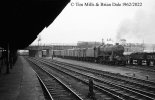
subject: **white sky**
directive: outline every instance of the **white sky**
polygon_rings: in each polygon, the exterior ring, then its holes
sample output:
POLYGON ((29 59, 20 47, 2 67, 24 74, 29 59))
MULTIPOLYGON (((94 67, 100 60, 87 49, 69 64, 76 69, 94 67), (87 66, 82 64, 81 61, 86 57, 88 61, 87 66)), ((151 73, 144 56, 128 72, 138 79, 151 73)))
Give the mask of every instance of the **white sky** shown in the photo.
MULTIPOLYGON (((130 26, 134 26, 133 24, 138 25, 134 23, 135 17, 138 12, 142 12, 142 15, 145 15, 147 16, 145 17, 151 16, 154 16, 155 14, 152 14, 152 10, 155 3, 155 0, 71 0, 71 1, 64 9, 51 25, 47 28, 46 28, 40 33, 41 39, 40 43, 42 44, 59 43, 69 44, 76 43, 79 41, 97 41, 101 42, 103 37, 104 41, 108 38, 110 38, 115 41, 116 41, 116 39, 119 27, 122 25, 127 26, 123 24, 121 24, 124 20, 128 20, 130 23, 130 19, 132 23, 128 25, 130 26), (98 3, 102 2, 103 3, 110 3, 115 2, 113 3, 133 2, 140 2, 144 5, 140 6, 129 7, 121 6, 122 7, 114 6, 86 6, 71 6, 71 3, 77 3, 75 2, 82 3, 88 3, 86 2, 98 3)), ((153 36, 149 37, 146 38, 145 33, 138 35, 135 36, 131 34, 137 34, 132 31, 127 30, 129 31, 126 33, 131 33, 129 37, 129 35, 125 35, 120 38, 124 38, 129 42, 142 42, 144 38, 144 42, 155 43, 153 36)), ((31 44, 38 44, 37 39, 31 44)), ((155 23, 155 19, 150 21, 151 23, 155 23)), ((155 30, 154 33, 151 30, 151 35, 155 33, 155 30)), ((136 30, 132 28, 134 27, 130 28, 128 29, 134 30, 136 30)), ((149 23, 147 24, 154 25, 155 25, 155 24, 151 24, 149 23)), ((143 16, 142 16, 143 17, 138 19, 142 19, 144 17, 143 16)), ((151 26, 152 29, 155 26, 151 26)), ((147 35, 149 34, 146 30, 147 35)), ((148 21, 147 20, 146 18, 143 19, 148 21)), ((142 32, 140 31, 138 30, 138 32, 142 32)), ((48 12, 51 13, 53 12, 48 12)))

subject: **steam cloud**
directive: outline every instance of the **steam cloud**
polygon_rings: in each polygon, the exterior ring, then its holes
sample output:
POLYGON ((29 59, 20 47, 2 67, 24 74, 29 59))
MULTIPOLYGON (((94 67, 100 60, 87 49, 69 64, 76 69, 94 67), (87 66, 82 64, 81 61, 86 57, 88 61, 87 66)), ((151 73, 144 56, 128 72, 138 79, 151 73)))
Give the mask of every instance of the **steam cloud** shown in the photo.
POLYGON ((152 9, 147 12, 145 11, 140 10, 138 11, 133 19, 127 19, 121 22, 117 32, 117 36, 116 37, 117 41, 121 39, 126 37, 127 41, 128 39, 128 38, 134 37, 135 38, 142 42, 143 39, 146 41, 144 42, 153 43, 155 44, 155 11, 152 11, 155 9, 155 5, 152 9))

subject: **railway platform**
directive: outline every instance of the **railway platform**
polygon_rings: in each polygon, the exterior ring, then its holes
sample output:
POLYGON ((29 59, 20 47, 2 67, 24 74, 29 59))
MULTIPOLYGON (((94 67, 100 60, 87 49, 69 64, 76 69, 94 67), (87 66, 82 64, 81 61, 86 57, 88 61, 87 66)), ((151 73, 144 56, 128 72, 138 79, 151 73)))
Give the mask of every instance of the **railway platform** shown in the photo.
POLYGON ((42 89, 40 85, 39 81, 35 73, 32 69, 28 62, 23 58, 24 57, 19 56, 17 61, 13 67, 14 68, 10 70, 10 74, 5 74, 5 67, 7 66, 3 66, 2 73, 1 71, 0 78, 0 100, 45 100, 42 89))

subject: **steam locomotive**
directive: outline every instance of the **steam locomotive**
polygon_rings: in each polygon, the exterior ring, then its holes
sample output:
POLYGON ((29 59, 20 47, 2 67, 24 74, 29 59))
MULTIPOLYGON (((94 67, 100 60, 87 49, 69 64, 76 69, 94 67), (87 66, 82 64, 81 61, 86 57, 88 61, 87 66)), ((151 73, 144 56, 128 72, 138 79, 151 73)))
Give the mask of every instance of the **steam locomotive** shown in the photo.
POLYGON ((125 65, 126 63, 126 59, 124 55, 123 56, 124 51, 124 47, 123 46, 118 44, 117 42, 116 45, 106 45, 100 46, 97 48, 96 49, 98 50, 95 50, 97 56, 96 57, 97 61, 99 61, 99 63, 109 64, 116 65, 125 65))
POLYGON ((123 46, 118 44, 117 42, 115 45, 111 45, 109 44, 105 45, 101 45, 97 47, 89 48, 77 48, 73 49, 59 50, 54 50, 53 52, 53 56, 56 57, 60 57, 64 58, 80 60, 85 61, 87 61, 101 63, 105 64, 120 65, 126 65, 126 58, 123 54, 124 52, 124 48, 123 46))

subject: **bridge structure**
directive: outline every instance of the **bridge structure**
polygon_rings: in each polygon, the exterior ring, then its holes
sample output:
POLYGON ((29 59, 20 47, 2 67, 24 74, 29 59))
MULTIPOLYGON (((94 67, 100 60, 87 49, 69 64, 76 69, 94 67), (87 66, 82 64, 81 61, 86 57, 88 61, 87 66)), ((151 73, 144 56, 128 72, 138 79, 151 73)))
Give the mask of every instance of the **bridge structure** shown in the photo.
POLYGON ((77 48, 77 46, 75 45, 31 45, 27 47, 22 50, 28 50, 30 58, 31 57, 51 57, 53 54, 53 50, 59 50, 70 49, 77 48))

